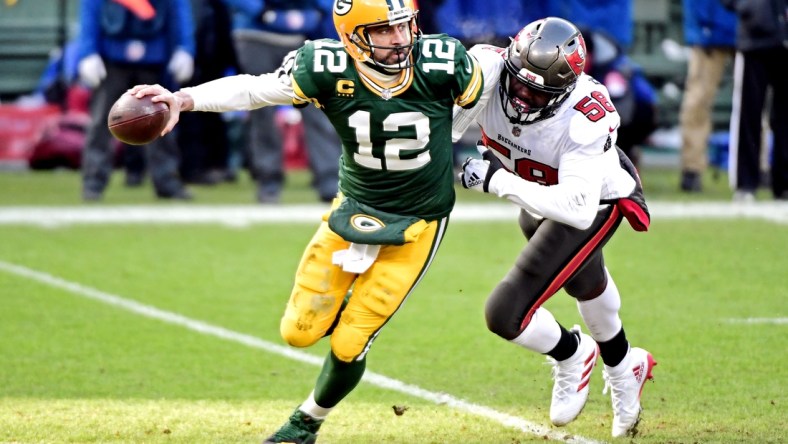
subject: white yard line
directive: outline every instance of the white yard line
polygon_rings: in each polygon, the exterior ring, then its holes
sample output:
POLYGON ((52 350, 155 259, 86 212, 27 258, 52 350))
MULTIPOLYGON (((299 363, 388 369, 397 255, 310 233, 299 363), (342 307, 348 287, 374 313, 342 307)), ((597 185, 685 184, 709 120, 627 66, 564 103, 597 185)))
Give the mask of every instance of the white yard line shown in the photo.
MULTIPOLYGON (((112 206, 99 204, 69 207, 0 207, 0 225, 35 225, 49 227, 78 224, 179 224, 212 223, 240 227, 264 223, 317 223, 328 207, 324 205, 292 205, 272 206, 250 205, 196 205, 180 204, 153 206, 138 205, 112 206)), ((746 204, 727 202, 704 202, 690 203, 654 202, 649 205, 654 220, 672 219, 733 219, 740 218, 759 219, 781 224, 788 224, 788 202, 765 201, 746 204)), ((518 209, 514 205, 501 202, 488 204, 458 204, 451 216, 452 222, 516 220, 518 209)))
POLYGON ((788 324, 788 318, 784 317, 776 317, 772 318, 764 317, 752 317, 750 318, 731 318, 725 319, 725 322, 735 324, 768 324, 783 325, 788 324))
MULTIPOLYGON (((253 336, 233 331, 151 306, 134 301, 74 282, 68 281, 50 274, 0 260, 0 270, 69 292, 75 295, 113 306, 145 317, 180 326, 192 331, 248 346, 304 363, 319 367, 323 365, 323 358, 287 347, 269 342, 253 336)), ((439 405, 444 404, 455 409, 477 416, 486 418, 505 426, 510 427, 535 436, 543 436, 556 441, 571 443, 594 444, 600 442, 585 437, 569 434, 565 431, 554 430, 549 427, 481 405, 465 401, 448 394, 435 392, 366 370, 363 380, 375 386, 425 400, 439 405)))

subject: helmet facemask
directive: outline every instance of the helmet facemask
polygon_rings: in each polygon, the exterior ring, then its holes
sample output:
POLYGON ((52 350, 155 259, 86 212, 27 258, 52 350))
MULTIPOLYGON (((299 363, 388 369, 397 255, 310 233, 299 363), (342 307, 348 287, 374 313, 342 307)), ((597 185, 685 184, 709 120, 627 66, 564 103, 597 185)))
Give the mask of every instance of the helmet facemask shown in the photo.
POLYGON ((415 58, 414 49, 421 37, 417 20, 418 12, 415 8, 412 0, 387 1, 383 0, 336 0, 334 6, 334 22, 339 38, 343 43, 348 54, 357 61, 367 63, 379 70, 386 72, 397 72, 415 65, 415 58), (379 26, 403 26, 408 34, 407 43, 395 46, 386 46, 375 43, 370 30, 379 26), (391 63, 394 58, 389 58, 389 64, 384 60, 376 60, 375 56, 378 51, 393 51, 400 55, 398 61, 391 63))
POLYGON ((421 35, 416 23, 417 10, 407 21, 402 20, 394 22, 384 22, 357 26, 350 35, 350 42, 366 55, 366 59, 363 61, 372 65, 385 71, 394 72, 405 69, 414 65, 413 49, 420 39, 421 35), (375 44, 369 30, 376 27, 396 26, 402 23, 407 23, 405 30, 409 33, 408 44, 393 46, 388 46, 375 44), (399 62, 390 64, 385 63, 376 59, 375 56, 376 51, 392 51, 399 56, 399 62))
POLYGON ((529 124, 552 117, 576 86, 577 79, 582 72, 585 61, 585 44, 579 30, 571 23, 559 18, 548 18, 531 23, 523 28, 512 41, 506 52, 505 65, 499 84, 499 92, 503 109, 512 124, 529 124), (521 83, 533 91, 546 97, 546 105, 538 107, 521 99, 511 87, 512 81, 521 83))
POLYGON ((499 93, 501 97, 501 102, 505 112, 511 123, 528 124, 543 120, 553 116, 558 108, 569 95, 574 88, 574 84, 565 89, 559 89, 545 88, 539 85, 529 81, 516 72, 512 72, 508 63, 506 63, 506 70, 502 71, 499 87, 499 93), (542 107, 537 107, 532 104, 527 103, 516 95, 511 89, 510 82, 511 80, 523 83, 529 88, 539 93, 546 94, 549 98, 546 105, 542 107))

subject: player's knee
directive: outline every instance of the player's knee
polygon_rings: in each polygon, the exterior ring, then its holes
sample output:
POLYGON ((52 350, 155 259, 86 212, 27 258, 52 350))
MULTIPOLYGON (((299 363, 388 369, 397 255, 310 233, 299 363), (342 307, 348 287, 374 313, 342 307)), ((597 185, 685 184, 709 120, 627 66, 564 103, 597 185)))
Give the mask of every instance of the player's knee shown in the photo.
POLYGON ((340 323, 331 336, 331 348, 336 357, 343 362, 350 362, 364 352, 367 344, 369 340, 369 336, 357 328, 349 325, 340 323))
POLYGON ((513 289, 507 282, 501 282, 492 293, 488 299, 485 308, 485 317, 488 329, 497 335, 507 340, 517 337, 520 331, 520 315, 517 315, 519 310, 511 303, 517 299, 513 297, 513 289))
POLYGON ((305 347, 310 346, 325 336, 337 317, 342 299, 334 295, 319 293, 296 287, 280 324, 280 333, 282 337, 289 345, 297 347, 305 347))
POLYGON ((337 291, 325 292, 325 284, 312 274, 302 273, 298 278, 285 313, 280 322, 280 333, 282 337, 289 345, 297 347, 305 347, 310 346, 326 335, 337 317, 342 302, 342 298, 337 291), (315 285, 316 281, 321 286, 315 285))
POLYGON ((309 325, 299 320, 294 320, 283 318, 280 323, 280 335, 287 344, 294 347, 307 347, 312 345, 324 336, 324 330, 316 328, 312 325, 309 325))
POLYGON ((601 295, 607 286, 607 282, 603 275, 603 279, 593 282, 584 282, 574 283, 571 285, 566 285, 564 288, 569 295, 580 301, 586 301, 594 299, 601 295))

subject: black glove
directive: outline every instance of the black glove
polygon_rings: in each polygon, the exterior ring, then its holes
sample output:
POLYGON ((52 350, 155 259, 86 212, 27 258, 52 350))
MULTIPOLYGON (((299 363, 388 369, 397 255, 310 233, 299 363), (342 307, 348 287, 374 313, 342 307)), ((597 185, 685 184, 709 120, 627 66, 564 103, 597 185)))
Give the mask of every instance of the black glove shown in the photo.
POLYGON ((484 192, 489 192, 489 184, 494 174, 501 169, 505 167, 504 166, 500 159, 489 149, 483 153, 483 159, 487 161, 489 165, 485 179, 483 189, 484 187, 484 192))

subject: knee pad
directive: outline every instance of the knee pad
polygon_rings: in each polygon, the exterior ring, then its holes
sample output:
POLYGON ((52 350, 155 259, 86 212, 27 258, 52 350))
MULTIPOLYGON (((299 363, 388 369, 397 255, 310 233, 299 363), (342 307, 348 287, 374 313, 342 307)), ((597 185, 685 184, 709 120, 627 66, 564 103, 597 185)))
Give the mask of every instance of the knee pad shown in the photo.
POLYGON ((280 333, 285 342, 294 347, 306 347, 315 343, 325 335, 334 323, 339 313, 343 297, 333 294, 315 292, 296 284, 284 314, 280 322, 280 333))
POLYGON ((371 337, 357 327, 352 325, 340 322, 331 336, 331 350, 338 359, 343 362, 350 362, 361 355, 365 355, 371 345, 375 335, 371 337))
POLYGON ((296 274, 295 284, 280 324, 280 334, 288 344, 297 347, 308 347, 324 337, 336 320, 344 298, 355 277, 351 274, 343 272, 331 263, 331 253, 345 244, 323 224, 307 248, 303 255, 296 274))
POLYGON ((312 345, 324 336, 325 329, 320 326, 313 323, 315 317, 308 314, 293 317, 288 315, 290 309, 280 321, 280 334, 283 339, 288 345, 296 347, 307 347, 312 345))

